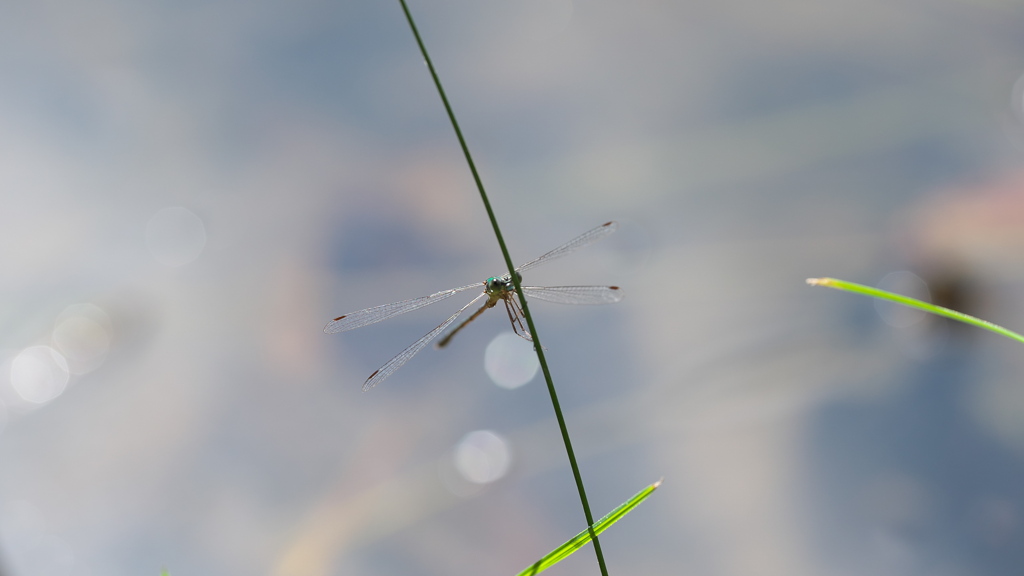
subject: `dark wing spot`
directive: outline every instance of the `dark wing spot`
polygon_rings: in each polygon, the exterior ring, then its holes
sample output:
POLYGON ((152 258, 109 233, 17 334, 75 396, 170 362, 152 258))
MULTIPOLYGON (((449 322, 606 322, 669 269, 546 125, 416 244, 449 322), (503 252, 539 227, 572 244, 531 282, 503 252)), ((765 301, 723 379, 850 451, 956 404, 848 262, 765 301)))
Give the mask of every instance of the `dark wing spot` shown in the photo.
POLYGON ((380 369, 374 371, 374 373, 370 375, 364 383, 362 389, 363 392, 365 392, 372 388, 372 386, 370 383, 373 378, 379 373, 380 369))
POLYGON ((608 221, 602 225, 602 227, 606 227, 614 224, 614 222, 612 221, 608 221))
POLYGON ((612 290, 618 290, 621 289, 617 286, 610 286, 608 287, 612 290))
POLYGON ((338 317, 333 320, 335 322, 339 321, 347 316, 348 315, 344 315, 339 317, 338 317))

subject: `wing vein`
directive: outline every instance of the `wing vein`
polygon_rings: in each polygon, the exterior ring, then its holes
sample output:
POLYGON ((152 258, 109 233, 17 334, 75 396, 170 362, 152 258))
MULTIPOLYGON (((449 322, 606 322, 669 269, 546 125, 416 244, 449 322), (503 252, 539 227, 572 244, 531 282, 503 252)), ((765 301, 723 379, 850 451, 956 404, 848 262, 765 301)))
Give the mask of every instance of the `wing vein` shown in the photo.
POLYGON ((439 325, 390 360, 368 377, 363 386, 363 391, 369 390, 395 372, 431 341, 447 328, 451 324, 470 306, 486 295, 482 293, 464 306, 439 325))
POLYGON ((524 271, 542 263, 564 256, 598 241, 616 231, 618 227, 617 223, 613 222, 606 222, 606 223, 588 231, 560 246, 525 264, 519 266, 516 270, 520 272, 524 271))
POLYGON ((443 300, 455 294, 481 285, 479 282, 470 285, 438 292, 430 295, 372 307, 338 317, 327 324, 324 329, 324 333, 331 334, 346 331, 382 321, 420 308, 443 300))
POLYGON ((523 289, 527 298, 562 304, 589 305, 609 304, 619 302, 623 296, 622 290, 616 286, 568 286, 542 287, 524 286, 523 289))

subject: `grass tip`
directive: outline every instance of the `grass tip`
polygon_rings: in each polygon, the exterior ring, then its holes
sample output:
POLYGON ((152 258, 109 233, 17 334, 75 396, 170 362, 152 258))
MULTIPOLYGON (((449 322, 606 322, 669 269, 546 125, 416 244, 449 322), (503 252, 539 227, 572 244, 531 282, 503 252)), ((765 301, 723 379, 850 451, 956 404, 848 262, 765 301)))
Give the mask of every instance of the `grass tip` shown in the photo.
POLYGON ((813 286, 829 286, 833 283, 833 279, 829 278, 809 278, 805 280, 807 284, 813 286))

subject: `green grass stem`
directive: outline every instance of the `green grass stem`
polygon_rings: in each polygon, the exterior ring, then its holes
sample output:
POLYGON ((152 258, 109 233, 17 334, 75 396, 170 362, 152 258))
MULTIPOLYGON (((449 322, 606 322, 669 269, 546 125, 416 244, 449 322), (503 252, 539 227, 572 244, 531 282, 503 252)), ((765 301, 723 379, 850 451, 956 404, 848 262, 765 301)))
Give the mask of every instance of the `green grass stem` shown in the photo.
POLYGON ((868 286, 831 278, 809 278, 806 282, 813 286, 823 286, 860 294, 894 302, 959 321, 974 326, 988 330, 1020 342, 1024 344, 1024 336, 992 323, 963 313, 915 299, 868 286))
POLYGON ((570 463, 590 534, 602 576, 609 576, 597 535, 593 528, 594 521, 568 431, 558 398, 535 326, 517 274, 483 184, 468 147, 434 66, 416 26, 405 0, 399 0, 413 34, 422 54, 456 135, 473 177, 494 232, 509 273, 513 281, 535 348, 570 463))

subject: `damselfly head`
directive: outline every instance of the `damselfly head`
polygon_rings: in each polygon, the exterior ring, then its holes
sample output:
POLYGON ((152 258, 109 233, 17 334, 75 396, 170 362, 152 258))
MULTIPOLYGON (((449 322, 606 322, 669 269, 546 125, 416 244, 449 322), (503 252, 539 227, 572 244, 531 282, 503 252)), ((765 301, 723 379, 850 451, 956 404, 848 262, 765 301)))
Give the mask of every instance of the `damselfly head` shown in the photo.
MULTIPOLYGON (((485 282, 485 292, 490 295, 499 295, 505 292, 509 292, 514 290, 514 286, 510 275, 506 274, 499 277, 494 277, 488 278, 485 282)), ((520 274, 516 272, 517 279, 521 282, 522 278, 520 274)))
POLYGON ((507 290, 508 289, 509 281, 507 276, 488 278, 485 284, 485 292, 490 295, 498 294, 507 290))

